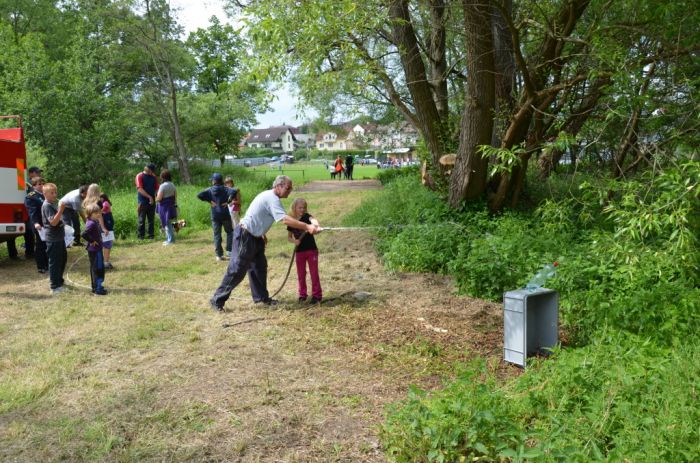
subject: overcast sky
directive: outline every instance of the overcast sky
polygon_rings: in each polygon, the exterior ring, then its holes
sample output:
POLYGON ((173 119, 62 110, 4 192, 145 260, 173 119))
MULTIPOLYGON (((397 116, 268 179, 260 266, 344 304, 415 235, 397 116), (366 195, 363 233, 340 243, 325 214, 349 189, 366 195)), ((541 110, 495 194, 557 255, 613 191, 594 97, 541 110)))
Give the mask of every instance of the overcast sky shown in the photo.
MULTIPOLYGON (((221 22, 229 22, 223 8, 223 0, 170 0, 171 8, 179 10, 177 14, 179 23, 183 25, 187 34, 199 28, 206 28, 209 23, 209 18, 213 15, 217 16, 221 22)), ((301 125, 306 119, 297 119, 297 112, 295 108, 297 101, 291 94, 289 89, 285 87, 275 93, 275 99, 271 104, 273 111, 257 116, 258 122, 257 128, 265 128, 285 123, 289 125, 301 125)))

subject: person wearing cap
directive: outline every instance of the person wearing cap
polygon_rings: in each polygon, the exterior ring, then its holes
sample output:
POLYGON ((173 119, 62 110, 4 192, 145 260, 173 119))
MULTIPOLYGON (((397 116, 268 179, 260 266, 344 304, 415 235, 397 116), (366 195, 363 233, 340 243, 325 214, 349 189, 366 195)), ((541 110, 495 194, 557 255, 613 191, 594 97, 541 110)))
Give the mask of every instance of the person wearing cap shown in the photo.
POLYGON ((38 272, 43 274, 48 272, 48 259, 46 243, 41 239, 40 232, 43 228, 43 220, 41 211, 43 203, 45 199, 43 193, 44 179, 39 176, 34 176, 31 180, 32 190, 25 196, 25 206, 29 214, 30 230, 33 235, 34 249, 35 259, 38 272))
POLYGON ((233 194, 232 190, 223 185, 223 176, 219 173, 214 173, 210 178, 212 186, 197 194, 197 198, 210 204, 211 222, 213 230, 213 238, 216 260, 220 261, 224 259, 224 251, 222 247, 222 236, 221 232, 222 226, 226 234, 226 253, 230 256, 233 240, 233 230, 231 218, 228 206, 229 199, 233 194))
POLYGON ((146 235, 150 239, 154 239, 154 226, 156 195, 159 188, 159 184, 155 172, 156 167, 154 163, 150 163, 145 166, 143 171, 136 175, 135 182, 137 191, 138 213, 138 223, 137 236, 139 240, 143 240, 146 235), (146 221, 148 221, 147 233, 146 230, 146 221))
POLYGON ((226 272, 221 283, 210 300, 210 307, 217 312, 224 312, 224 306, 234 288, 241 282, 247 273, 249 280, 253 301, 270 306, 276 305, 277 301, 271 298, 267 289, 267 260, 265 254, 266 239, 265 235, 275 222, 280 222, 289 227, 304 231, 310 234, 317 234, 322 230, 318 225, 305 223, 295 219, 287 214, 281 202, 281 198, 287 198, 292 190, 292 180, 287 176, 281 175, 276 177, 272 185, 272 189, 259 193, 251 203, 244 217, 234 231, 234 244, 232 256, 226 272))
MULTIPOLYGON (((34 230, 32 226, 31 216, 25 223, 24 242, 25 240, 25 257, 28 259, 34 257, 37 251, 38 253, 37 247, 39 243, 36 238, 34 230)), ((34 190, 32 183, 34 178, 41 177, 42 169, 36 166, 30 166, 27 172, 28 176, 28 180, 26 184, 26 195, 29 196, 34 190)))
POLYGON ((31 168, 30 166, 27 172, 28 174, 28 181, 26 187, 26 191, 28 195, 33 189, 32 182, 33 178, 42 176, 42 169, 36 166, 32 166, 31 168))

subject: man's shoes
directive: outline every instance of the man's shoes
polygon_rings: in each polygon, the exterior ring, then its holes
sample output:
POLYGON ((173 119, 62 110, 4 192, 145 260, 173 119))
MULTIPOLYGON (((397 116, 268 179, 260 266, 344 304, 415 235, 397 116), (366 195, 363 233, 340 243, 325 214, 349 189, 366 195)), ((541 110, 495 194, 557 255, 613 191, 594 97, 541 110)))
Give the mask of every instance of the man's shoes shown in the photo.
POLYGON ((104 265, 105 270, 110 270, 114 269, 113 265, 109 262, 106 262, 104 265))
POLYGON ((217 305, 216 303, 210 300, 209 303, 212 310, 219 313, 224 313, 225 311, 224 307, 222 306, 217 305))
POLYGON ((58 295, 62 293, 66 292, 66 288, 62 286, 60 286, 51 290, 51 294, 54 295, 58 295))
POLYGON ((268 298, 263 300, 257 301, 255 301, 256 304, 260 303, 265 305, 268 306, 275 306, 279 304, 279 301, 271 298, 268 298))
POLYGON ((38 273, 43 274, 47 273, 48 271, 48 269, 40 268, 39 270, 38 268, 38 273))
POLYGON ((216 258, 215 258, 217 262, 220 262, 224 260, 224 257, 222 256, 216 256, 216 258))
POLYGON ((306 302, 307 298, 308 297, 301 297, 301 295, 298 299, 298 302, 301 303, 306 302))
POLYGON ((312 297, 310 301, 309 300, 309 304, 316 304, 321 303, 321 299, 320 298, 312 297))
POLYGON ((97 296, 103 296, 108 294, 108 292, 106 289, 102 288, 98 288, 98 289, 93 290, 93 294, 97 296))
POLYGON ((230 251, 226 251, 225 254, 225 255, 228 259, 229 257, 230 259, 231 253, 230 251))

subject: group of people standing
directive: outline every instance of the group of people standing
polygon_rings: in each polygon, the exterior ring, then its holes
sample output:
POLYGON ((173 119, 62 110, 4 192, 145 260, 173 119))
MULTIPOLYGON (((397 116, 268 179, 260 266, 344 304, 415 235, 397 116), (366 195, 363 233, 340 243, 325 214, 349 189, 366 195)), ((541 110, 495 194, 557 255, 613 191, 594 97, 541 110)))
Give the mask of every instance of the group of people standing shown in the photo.
MULTIPOLYGON (((288 197, 293 187, 290 177, 280 175, 273 181, 272 189, 261 192, 252 201, 244 218, 240 220, 241 194, 230 178, 215 172, 210 179, 212 185, 197 195, 199 199, 209 203, 214 237, 214 248, 217 261, 230 257, 230 261, 221 283, 210 300, 211 307, 217 311, 224 311, 224 306, 234 288, 248 275, 253 301, 270 306, 278 304, 270 296, 267 285, 266 233, 276 221, 287 226, 288 241, 294 244, 298 281, 298 297, 300 302, 307 301, 306 268, 311 276, 311 303, 320 302, 323 298, 318 269, 318 249, 314 238, 321 230, 318 220, 309 214, 307 202, 301 198, 296 198, 287 214, 280 200, 288 197), (222 235, 222 228, 226 234, 225 256, 222 235)), ((104 285, 105 270, 114 268, 110 262, 114 225, 111 202, 97 184, 82 185, 59 199, 56 184, 44 182, 41 169, 32 166, 29 170, 30 184, 25 203, 29 212, 32 234, 34 238, 33 251, 39 273, 49 273, 50 288, 53 295, 65 291, 64 276, 67 259, 67 246, 85 244, 89 257, 92 292, 96 295, 107 295, 104 285), (73 238, 66 237, 66 224, 73 228, 73 238), (81 218, 86 225, 81 233, 81 218)), ((177 193, 169 171, 165 169, 160 173, 160 183, 155 173, 155 165, 148 163, 135 179, 138 207, 138 222, 137 237, 154 239, 154 218, 157 211, 166 236, 163 246, 174 244, 177 219, 177 193)))
MULTIPOLYGON (((81 238, 85 241, 91 265, 90 269, 93 293, 97 295, 108 294, 103 285, 105 270, 113 268, 110 262, 110 250, 112 246, 114 222, 109 197, 102 192, 97 184, 83 185, 58 199, 58 191, 55 184, 46 182, 42 176, 42 169, 32 166, 29 170, 29 184, 25 202, 29 215, 29 224, 33 237, 33 249, 38 272, 43 274, 48 273, 52 295, 64 292, 64 275, 67 258, 67 247, 73 245, 82 245, 81 238), (66 238, 66 224, 73 228, 73 236, 66 238), (81 217, 85 222, 85 229, 81 234, 81 217)), ((30 247, 30 243, 25 240, 25 246, 30 247)))

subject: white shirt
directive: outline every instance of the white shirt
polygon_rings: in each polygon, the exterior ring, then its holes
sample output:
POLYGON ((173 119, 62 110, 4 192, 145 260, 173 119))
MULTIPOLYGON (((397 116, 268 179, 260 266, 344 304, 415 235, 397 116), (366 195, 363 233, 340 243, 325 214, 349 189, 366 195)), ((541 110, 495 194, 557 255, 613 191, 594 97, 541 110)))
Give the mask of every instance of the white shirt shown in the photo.
POLYGON ((274 192, 274 190, 266 190, 256 196, 248 208, 245 216, 241 221, 247 231, 257 237, 262 237, 271 227, 274 223, 282 220, 286 214, 280 199, 274 192))
POLYGON ((72 209, 77 212, 80 212, 82 208, 82 200, 79 189, 76 189, 71 191, 62 197, 59 202, 65 204, 66 207, 72 209))

